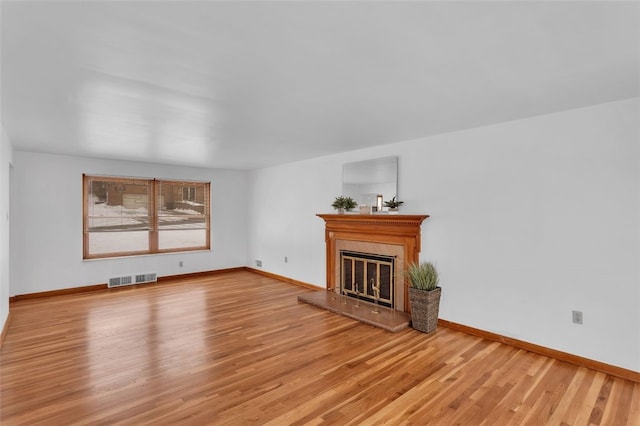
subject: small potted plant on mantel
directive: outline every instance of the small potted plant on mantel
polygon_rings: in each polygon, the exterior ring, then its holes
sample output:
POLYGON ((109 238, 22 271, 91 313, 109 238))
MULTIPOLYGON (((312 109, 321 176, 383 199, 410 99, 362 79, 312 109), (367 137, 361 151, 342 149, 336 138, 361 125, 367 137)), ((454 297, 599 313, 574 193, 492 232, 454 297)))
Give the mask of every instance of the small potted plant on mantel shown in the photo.
POLYGON ((331 206, 338 211, 338 214, 342 214, 346 211, 350 211, 358 205, 351 197, 339 196, 334 201, 331 206))
POLYGON ((396 200, 396 196, 394 196, 391 200, 385 201, 384 206, 389 208, 389 212, 397 212, 399 207, 400 206, 405 203, 402 201, 396 200))
POLYGON ((412 323, 412 327, 420 331, 427 333, 433 332, 436 328, 438 319, 440 298, 441 296, 441 287, 438 286, 439 282, 438 272, 434 264, 430 262, 410 264, 405 272, 409 282, 409 299, 411 311, 412 323))

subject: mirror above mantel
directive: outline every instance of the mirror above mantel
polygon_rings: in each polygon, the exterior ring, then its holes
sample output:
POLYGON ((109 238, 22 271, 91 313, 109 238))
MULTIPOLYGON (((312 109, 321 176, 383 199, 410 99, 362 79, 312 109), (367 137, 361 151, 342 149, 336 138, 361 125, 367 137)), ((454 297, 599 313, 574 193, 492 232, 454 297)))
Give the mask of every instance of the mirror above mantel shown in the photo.
POLYGON ((372 206, 374 211, 381 211, 384 201, 390 200, 397 195, 398 156, 386 157, 344 164, 343 168, 342 191, 343 195, 353 198, 360 206, 372 206))

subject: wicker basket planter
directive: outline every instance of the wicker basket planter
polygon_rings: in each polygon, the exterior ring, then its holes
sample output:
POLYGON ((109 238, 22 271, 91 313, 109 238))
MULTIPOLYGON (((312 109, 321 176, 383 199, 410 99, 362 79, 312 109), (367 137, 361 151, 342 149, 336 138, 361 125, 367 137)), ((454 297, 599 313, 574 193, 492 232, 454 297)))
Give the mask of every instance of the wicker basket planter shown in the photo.
POLYGON ((412 327, 420 331, 427 333, 433 332, 436 328, 438 319, 440 298, 442 288, 438 287, 430 291, 421 290, 413 287, 409 287, 409 298, 411 309, 412 327))

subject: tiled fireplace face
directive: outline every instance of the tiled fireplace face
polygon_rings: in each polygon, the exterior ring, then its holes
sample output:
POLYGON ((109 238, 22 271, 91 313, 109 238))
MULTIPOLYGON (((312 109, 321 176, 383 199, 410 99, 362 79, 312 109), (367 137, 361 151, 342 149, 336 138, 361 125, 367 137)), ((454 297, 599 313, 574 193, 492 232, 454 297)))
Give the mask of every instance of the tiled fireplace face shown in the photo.
MULTIPOLYGON (((359 297, 363 300, 375 302, 375 295, 371 283, 371 278, 374 278, 374 284, 378 283, 373 273, 368 274, 358 273, 357 269, 365 267, 364 262, 355 263, 355 268, 348 271, 350 275, 345 279, 345 263, 351 263, 344 261, 344 253, 350 253, 349 258, 353 258, 355 253, 361 257, 367 257, 375 259, 387 259, 379 261, 386 263, 393 263, 392 267, 388 273, 386 267, 382 267, 383 276, 386 273, 390 281, 402 284, 404 280, 402 273, 404 261, 403 247, 398 245, 342 240, 336 240, 336 275, 335 279, 336 285, 335 291, 354 297, 356 290, 353 285, 354 281, 358 283, 357 291, 364 294, 364 279, 367 280, 366 292, 369 297, 359 297)), ((404 293, 402 285, 393 285, 393 289, 388 286, 388 300, 378 300, 380 304, 400 310, 404 310, 404 293)), ((381 286, 381 299, 382 299, 384 286, 381 286)), ((374 267, 369 263, 369 272, 374 267)))

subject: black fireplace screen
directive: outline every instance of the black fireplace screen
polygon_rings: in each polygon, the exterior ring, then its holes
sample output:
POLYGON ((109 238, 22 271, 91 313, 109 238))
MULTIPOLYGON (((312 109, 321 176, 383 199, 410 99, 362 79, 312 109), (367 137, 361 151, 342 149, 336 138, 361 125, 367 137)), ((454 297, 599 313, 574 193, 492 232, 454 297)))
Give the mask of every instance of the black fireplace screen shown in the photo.
POLYGON ((386 256, 348 251, 340 251, 341 267, 341 284, 340 288, 341 294, 352 297, 371 302, 376 302, 383 306, 394 308, 394 276, 395 256, 386 256))

